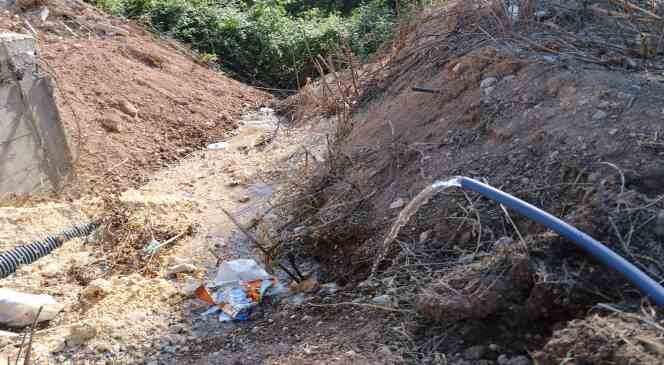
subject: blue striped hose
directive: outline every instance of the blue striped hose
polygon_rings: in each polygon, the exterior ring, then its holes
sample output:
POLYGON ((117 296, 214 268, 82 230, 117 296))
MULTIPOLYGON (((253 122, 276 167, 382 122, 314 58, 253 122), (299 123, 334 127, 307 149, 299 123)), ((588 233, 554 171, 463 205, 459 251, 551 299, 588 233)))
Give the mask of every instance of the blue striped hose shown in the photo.
MULTIPOLYGON (((528 203, 502 191, 473 179, 465 177, 455 177, 455 185, 470 190, 515 210, 533 220, 546 226, 572 242, 606 265, 614 269, 640 289, 646 295, 654 300, 659 306, 664 306, 664 288, 658 283, 634 265, 601 243, 572 226, 544 211, 528 203)), ((437 182, 433 185, 442 184, 446 182, 437 182)))
POLYGON ((78 225, 62 231, 59 235, 55 235, 49 236, 42 240, 34 241, 30 244, 18 246, 0 254, 0 279, 8 276, 15 272, 20 265, 32 263, 45 256, 60 246, 65 242, 74 238, 87 236, 96 230, 98 223, 87 223, 89 224, 78 225))

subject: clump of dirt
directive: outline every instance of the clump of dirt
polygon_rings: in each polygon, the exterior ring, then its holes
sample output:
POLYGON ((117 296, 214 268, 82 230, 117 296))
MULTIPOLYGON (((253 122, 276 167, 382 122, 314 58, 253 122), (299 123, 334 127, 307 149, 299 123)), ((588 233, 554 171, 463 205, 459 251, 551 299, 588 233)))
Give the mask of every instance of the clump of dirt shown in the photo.
POLYGON ((0 13, 0 30, 31 34, 35 30, 39 46, 40 68, 55 80, 57 102, 74 156, 74 172, 64 191, 65 196, 76 197, 82 194, 97 194, 121 191, 143 184, 150 172, 174 162, 208 143, 217 141, 237 127, 236 120, 245 109, 253 108, 265 101, 268 95, 227 77, 222 73, 205 67, 190 50, 175 42, 151 33, 130 21, 107 16, 85 2, 52 0, 43 2, 28 2, 22 7, 0 13))
MULTIPOLYGON (((399 212, 416 194, 434 181, 458 175, 475 177, 559 216, 601 241, 657 280, 664 278, 661 262, 664 256, 657 242, 661 239, 664 207, 661 185, 653 182, 661 177, 660 140, 661 101, 664 89, 647 71, 664 67, 664 58, 657 52, 639 56, 631 51, 632 40, 614 41, 610 25, 618 22, 623 29, 639 29, 654 36, 661 33, 651 24, 661 16, 630 8, 650 20, 602 17, 599 10, 626 11, 602 0, 587 9, 582 1, 540 1, 524 2, 453 2, 425 11, 396 54, 388 55, 392 61, 354 102, 353 115, 337 123, 353 126, 349 137, 334 143, 327 163, 320 168, 287 213, 296 216, 284 229, 289 249, 301 249, 319 260, 330 278, 380 287, 382 292, 398 298, 400 308, 415 310, 437 322, 456 323, 461 317, 473 319, 474 327, 456 336, 466 345, 500 342, 505 352, 525 357, 524 338, 530 349, 541 347, 555 326, 565 326, 566 321, 582 316, 597 302, 639 302, 643 293, 572 245, 535 223, 477 195, 452 190, 436 196, 400 230, 392 247, 383 247, 384 237, 399 212), (495 249, 507 240, 527 248, 517 276, 482 265, 485 256, 496 257, 495 249), (477 331, 483 318, 492 318, 493 330, 477 331), (503 327, 516 328, 511 336, 504 337, 503 327), (289 237, 299 237, 299 246, 289 237)), ((425 341, 413 350, 443 351, 449 354, 462 349, 442 342, 436 347, 425 341)))
POLYGON ((567 363, 590 363, 594 364, 605 363, 628 364, 632 363, 647 364, 656 364, 664 362, 664 348, 661 342, 661 334, 662 328, 653 314, 645 312, 636 314, 619 312, 608 315, 593 314, 585 318, 572 320, 565 327, 555 331, 542 350, 534 355, 540 365, 567 363))

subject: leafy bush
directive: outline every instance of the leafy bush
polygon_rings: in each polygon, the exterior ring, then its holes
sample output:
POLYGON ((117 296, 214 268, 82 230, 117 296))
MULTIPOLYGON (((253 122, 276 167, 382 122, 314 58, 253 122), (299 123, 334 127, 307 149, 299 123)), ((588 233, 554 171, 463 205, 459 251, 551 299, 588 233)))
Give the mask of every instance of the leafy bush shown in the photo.
POLYGON ((248 81, 259 81, 276 87, 295 87, 298 79, 316 75, 312 60, 317 54, 326 55, 335 52, 342 37, 348 37, 352 48, 363 56, 375 51, 380 44, 389 38, 395 19, 384 0, 375 0, 359 6, 350 17, 343 17, 334 11, 323 12, 317 8, 308 6, 294 15, 289 11, 293 6, 293 0, 256 0, 252 2, 208 2, 204 0, 95 0, 100 7, 114 14, 139 19, 158 31, 190 44, 201 53, 217 55, 217 61, 223 68, 248 81))
POLYGON ((396 22, 396 17, 384 0, 374 0, 362 4, 352 13, 349 39, 351 47, 356 54, 365 57, 377 50, 379 46, 389 39, 392 35, 392 31, 396 22))

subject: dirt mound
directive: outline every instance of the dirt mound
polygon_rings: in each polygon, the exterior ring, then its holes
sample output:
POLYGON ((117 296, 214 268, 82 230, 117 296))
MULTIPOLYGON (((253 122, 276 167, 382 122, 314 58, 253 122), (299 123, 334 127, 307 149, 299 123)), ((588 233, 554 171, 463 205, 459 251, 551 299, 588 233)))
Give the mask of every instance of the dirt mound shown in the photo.
POLYGON ((472 344, 487 346, 498 341, 505 351, 522 357, 524 345, 530 349, 543 347, 555 324, 561 325, 584 314, 597 301, 638 302, 642 295, 614 273, 537 224, 479 196, 453 191, 438 195, 420 209, 402 229, 391 247, 383 247, 384 236, 405 204, 432 181, 459 175, 478 178, 563 218, 602 241, 657 280, 663 279, 661 240, 664 205, 662 198, 661 126, 664 86, 651 78, 648 69, 660 69, 664 63, 659 50, 635 54, 633 38, 617 44, 610 31, 617 21, 632 37, 636 28, 652 36, 659 34, 650 24, 661 16, 630 7, 636 18, 606 17, 602 11, 628 11, 601 0, 589 8, 579 1, 490 2, 454 2, 424 13, 408 36, 399 39, 388 67, 382 70, 372 88, 366 88, 357 102, 351 119, 339 121, 354 127, 349 137, 331 148, 333 153, 303 193, 316 197, 295 205, 300 218, 289 225, 293 232, 307 226, 312 233, 299 241, 303 249, 321 261, 331 277, 356 282, 367 278, 398 299, 401 307, 418 309, 429 321, 442 322, 453 332, 460 315, 473 323, 457 324, 469 330, 456 334, 460 341, 443 341, 433 350, 453 354, 472 344), (498 266, 484 262, 506 241, 525 248, 526 265, 519 259, 498 266))
POLYGON ((175 42, 163 39, 130 22, 106 16, 82 1, 54 1, 35 3, 21 2, 23 7, 6 11, 0 18, 1 30, 25 33, 37 32, 42 69, 57 80, 57 99, 72 149, 76 154, 75 174, 66 189, 67 195, 123 190, 142 183, 150 171, 175 161, 211 141, 217 141, 237 126, 235 120, 245 108, 254 107, 266 98, 266 94, 257 91, 208 68, 194 57, 193 53, 175 42))

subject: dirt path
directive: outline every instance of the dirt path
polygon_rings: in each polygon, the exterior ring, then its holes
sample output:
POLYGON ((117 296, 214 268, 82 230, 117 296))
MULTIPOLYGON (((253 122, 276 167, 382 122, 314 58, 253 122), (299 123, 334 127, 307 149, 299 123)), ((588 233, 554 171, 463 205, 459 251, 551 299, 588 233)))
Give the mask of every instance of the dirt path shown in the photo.
MULTIPOLYGON (((22 267, 17 274, 3 280, 3 286, 28 292, 52 294, 66 308, 55 320, 37 330, 34 349, 37 363, 128 363, 167 364, 196 362, 201 364, 316 363, 356 363, 366 360, 362 343, 378 342, 380 335, 373 326, 366 325, 371 317, 346 308, 305 306, 311 298, 302 294, 265 307, 250 321, 238 323, 220 323, 213 317, 202 317, 205 305, 190 296, 192 287, 214 275, 218 261, 233 258, 261 258, 254 253, 246 239, 221 212, 222 207, 230 211, 245 225, 268 207, 270 200, 296 166, 305 150, 322 158, 327 123, 296 129, 282 127, 268 109, 245 115, 236 135, 220 143, 219 148, 196 152, 179 164, 160 171, 142 188, 122 194, 124 204, 144 211, 152 224, 189 223, 196 225, 196 233, 163 249, 157 275, 131 275, 104 274, 106 253, 92 243, 72 242, 34 264, 22 267), (195 272, 166 276, 168 269, 177 263, 190 263, 196 267, 195 272), (101 290, 100 298, 89 304, 86 292, 91 287, 101 290), (103 273, 101 283, 85 278, 85 272, 103 273)), ((88 199, 69 204, 46 204, 28 208, 1 208, 0 213, 0 236, 6 249, 23 240, 36 239, 99 213, 100 202, 88 199)), ((0 356, 14 358, 18 350, 18 341, 4 340, 0 345, 0 356)), ((345 293, 328 293, 341 301, 345 293)))

